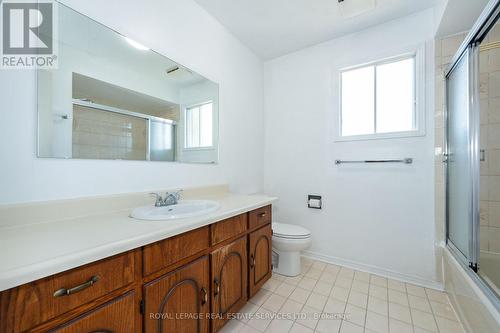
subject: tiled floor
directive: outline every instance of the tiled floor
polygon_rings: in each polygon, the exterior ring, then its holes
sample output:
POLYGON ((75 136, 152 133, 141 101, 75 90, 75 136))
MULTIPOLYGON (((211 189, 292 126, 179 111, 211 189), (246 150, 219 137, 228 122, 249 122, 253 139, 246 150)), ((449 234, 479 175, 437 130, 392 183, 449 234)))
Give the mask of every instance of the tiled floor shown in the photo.
POLYGON ((445 293, 334 265, 326 264, 322 262, 303 259, 302 266, 303 275, 292 278, 287 278, 275 274, 259 293, 253 297, 241 311, 242 317, 228 322, 221 332, 225 333, 242 332, 248 333, 257 332, 268 332, 279 333, 283 332, 302 333, 312 332, 333 333, 458 333, 464 332, 445 293))

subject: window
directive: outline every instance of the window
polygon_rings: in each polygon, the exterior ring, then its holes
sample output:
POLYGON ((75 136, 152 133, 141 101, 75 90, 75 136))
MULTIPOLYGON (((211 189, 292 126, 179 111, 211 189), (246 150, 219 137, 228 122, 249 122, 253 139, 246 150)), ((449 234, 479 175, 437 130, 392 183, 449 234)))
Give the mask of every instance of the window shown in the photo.
POLYGON ((341 122, 340 131, 341 137, 363 136, 368 138, 373 137, 387 137, 391 133, 399 133, 417 132, 416 83, 416 55, 394 60, 381 62, 347 70, 341 72, 341 122))
POLYGON ((185 114, 185 135, 186 133, 185 142, 185 148, 203 148, 212 147, 213 134, 213 112, 212 108, 213 104, 211 101, 206 103, 196 105, 187 108, 185 114))

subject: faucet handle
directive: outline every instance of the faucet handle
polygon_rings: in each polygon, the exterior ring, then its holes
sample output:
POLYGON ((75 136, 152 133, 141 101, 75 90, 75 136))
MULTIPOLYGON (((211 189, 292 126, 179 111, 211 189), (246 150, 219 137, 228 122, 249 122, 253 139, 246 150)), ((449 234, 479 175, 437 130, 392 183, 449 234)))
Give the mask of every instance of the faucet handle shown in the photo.
POLYGON ((176 200, 180 200, 181 196, 181 192, 184 190, 181 189, 173 192, 166 192, 166 197, 171 196, 173 196, 176 200))
POLYGON ((154 195, 155 197, 155 205, 156 207, 160 207, 162 205, 163 201, 163 199, 161 195, 157 193, 149 193, 150 195, 154 195))

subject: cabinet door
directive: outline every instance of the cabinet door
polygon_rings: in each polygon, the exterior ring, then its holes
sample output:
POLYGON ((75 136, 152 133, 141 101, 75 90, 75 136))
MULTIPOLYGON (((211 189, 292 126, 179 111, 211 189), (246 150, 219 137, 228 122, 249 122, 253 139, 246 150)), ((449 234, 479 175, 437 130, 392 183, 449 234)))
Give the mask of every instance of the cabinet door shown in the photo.
POLYGON ((81 316, 76 318, 65 324, 49 332, 55 333, 93 333, 97 332, 114 333, 127 333, 136 332, 135 321, 135 301, 134 292, 132 291, 115 299, 81 316))
POLYGON ((272 275, 272 230, 271 225, 268 225, 249 234, 249 265, 250 269, 249 280, 249 296, 252 297, 272 275))
POLYGON ((209 293, 209 261, 207 255, 191 263, 186 265, 151 282, 144 286, 144 295, 145 309, 144 313, 145 329, 145 333, 150 333, 154 332, 161 333, 207 333, 209 328, 207 316, 209 315, 210 305, 208 301, 209 293))
POLYGON ((212 305, 213 313, 217 316, 212 322, 212 329, 214 333, 221 327, 222 327, 227 319, 232 317, 229 315, 238 311, 247 301, 247 247, 246 236, 245 236, 215 251, 211 254, 212 270, 212 292, 213 290, 212 305))

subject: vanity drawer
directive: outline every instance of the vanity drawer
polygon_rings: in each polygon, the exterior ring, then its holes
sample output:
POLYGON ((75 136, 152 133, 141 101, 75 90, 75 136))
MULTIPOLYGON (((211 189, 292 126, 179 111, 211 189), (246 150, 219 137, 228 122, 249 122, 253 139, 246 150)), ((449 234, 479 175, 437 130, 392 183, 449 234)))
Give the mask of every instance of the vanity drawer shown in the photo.
POLYGON ((22 332, 38 325, 120 288, 134 282, 134 252, 129 252, 116 256, 48 277, 0 293, 0 332, 22 332))
POLYGON ((70 333, 93 332, 102 332, 125 333, 136 332, 135 321, 135 299, 133 290, 111 301, 106 303, 99 307, 72 320, 65 324, 50 331, 52 333, 70 333))
POLYGON ((249 213, 249 229, 251 229, 264 225, 271 223, 272 219, 272 212, 271 205, 263 207, 257 209, 250 212, 249 213))
POLYGON ((144 276, 151 274, 169 266, 183 259, 187 258, 204 250, 209 247, 209 227, 207 226, 191 231, 148 245, 143 248, 143 272, 144 276))
POLYGON ((211 244, 214 245, 241 234, 247 230, 247 214, 242 214, 237 216, 229 218, 211 225, 211 244))

